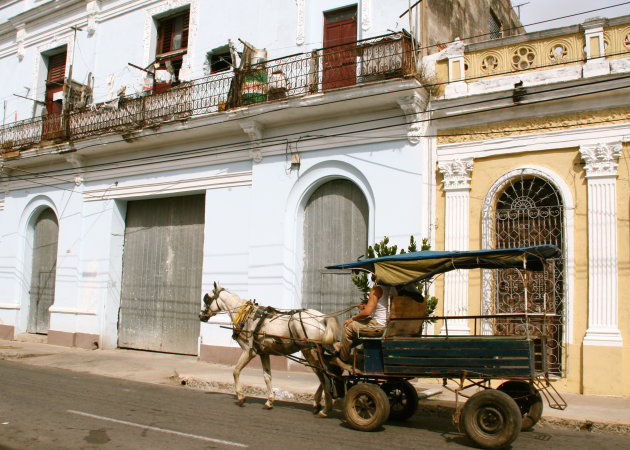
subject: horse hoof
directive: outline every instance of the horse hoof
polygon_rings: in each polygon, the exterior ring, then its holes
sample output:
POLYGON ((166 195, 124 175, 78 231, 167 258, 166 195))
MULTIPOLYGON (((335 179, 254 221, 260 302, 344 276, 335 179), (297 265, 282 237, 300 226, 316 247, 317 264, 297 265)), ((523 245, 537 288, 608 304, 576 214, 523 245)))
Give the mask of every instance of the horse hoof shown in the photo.
POLYGON ((317 405, 312 407, 312 412, 315 416, 316 415, 322 410, 322 407, 319 405, 317 405))
POLYGON ((239 405, 237 406, 243 407, 246 400, 244 399, 238 399, 237 404, 239 405))
POLYGON ((264 409, 268 410, 273 409, 273 405, 269 405, 265 403, 263 406, 263 410, 264 409))
POLYGON ((315 417, 320 418, 327 418, 328 416, 328 414, 322 411, 321 411, 315 415, 317 416, 315 417))

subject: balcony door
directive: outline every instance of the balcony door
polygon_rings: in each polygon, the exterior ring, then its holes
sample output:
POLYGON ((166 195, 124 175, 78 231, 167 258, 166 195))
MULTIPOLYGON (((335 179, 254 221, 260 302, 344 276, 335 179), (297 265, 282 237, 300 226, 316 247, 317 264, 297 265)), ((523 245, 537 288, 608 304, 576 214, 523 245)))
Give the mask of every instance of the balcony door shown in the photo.
POLYGON ((64 52, 49 56, 48 63, 46 83, 45 100, 46 115, 43 124, 43 135, 44 139, 55 139, 61 137, 63 133, 62 125, 63 95, 66 67, 66 62, 67 54, 65 50, 64 52))
POLYGON ((323 90, 356 85, 356 70, 357 60, 356 51, 357 29, 357 5, 350 7, 325 13, 324 21, 323 58, 323 90))

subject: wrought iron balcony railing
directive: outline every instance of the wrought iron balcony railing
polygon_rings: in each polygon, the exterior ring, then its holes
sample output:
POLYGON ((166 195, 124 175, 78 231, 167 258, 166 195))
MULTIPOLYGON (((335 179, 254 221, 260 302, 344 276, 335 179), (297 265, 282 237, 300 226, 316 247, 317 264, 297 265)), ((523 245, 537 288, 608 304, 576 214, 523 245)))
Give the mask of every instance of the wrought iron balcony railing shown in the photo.
POLYGON ((120 97, 115 100, 61 113, 57 115, 47 115, 8 124, 0 128, 0 148, 4 157, 16 156, 22 150, 39 145, 78 140, 111 133, 126 134, 143 128, 152 127, 174 120, 181 120, 260 103, 280 100, 368 82, 415 75, 410 37, 402 32, 280 58, 228 72, 223 72, 180 84, 162 93, 139 96, 120 97))

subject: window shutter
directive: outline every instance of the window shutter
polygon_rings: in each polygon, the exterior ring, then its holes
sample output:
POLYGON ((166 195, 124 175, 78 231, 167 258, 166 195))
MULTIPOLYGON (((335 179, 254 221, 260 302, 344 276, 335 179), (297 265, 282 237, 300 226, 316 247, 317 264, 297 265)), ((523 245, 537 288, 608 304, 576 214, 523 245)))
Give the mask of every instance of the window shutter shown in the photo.
POLYGON ((47 80, 48 82, 63 83, 65 77, 66 59, 67 54, 64 52, 59 54, 53 55, 48 58, 48 69, 47 80))
POLYGON ((187 11, 183 17, 182 32, 182 42, 181 47, 183 48, 187 48, 188 44, 189 28, 189 12, 187 11))
POLYGON ((189 29, 189 11, 167 18, 160 20, 158 28, 158 37, 156 49, 156 54, 157 56, 177 50, 182 49, 186 49, 188 45, 189 29), (176 40, 180 41, 176 49, 175 47, 175 42, 176 40), (181 41, 175 38, 181 34, 181 41))
POLYGON ((173 21, 169 19, 161 22, 158 33, 158 41, 157 50, 158 54, 166 53, 171 50, 171 44, 173 36, 173 21))

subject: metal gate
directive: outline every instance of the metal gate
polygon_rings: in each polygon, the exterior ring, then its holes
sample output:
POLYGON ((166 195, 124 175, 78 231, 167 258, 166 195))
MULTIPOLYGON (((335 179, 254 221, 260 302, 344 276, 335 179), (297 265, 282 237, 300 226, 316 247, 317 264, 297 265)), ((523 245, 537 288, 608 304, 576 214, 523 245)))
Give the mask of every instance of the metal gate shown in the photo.
POLYGON ((205 197, 201 195, 128 202, 127 209, 123 261, 123 274, 118 341, 120 347, 186 354, 196 354, 199 331, 199 319, 202 266, 205 197))
POLYGON ((303 280, 302 301, 303 307, 311 308, 327 313, 337 311, 360 302, 361 292, 352 284, 350 271, 334 271, 322 270, 326 266, 354 260, 364 254, 367 247, 368 204, 361 190, 352 182, 345 180, 333 180, 324 184, 315 191, 307 203, 304 220, 304 252, 305 256, 303 280))
POLYGON ((55 213, 49 208, 45 208, 37 218, 34 227, 32 269, 30 292, 30 306, 27 332, 31 333, 48 334, 50 319, 49 309, 54 302, 59 225, 55 213))
MULTIPOLYGON (((530 272, 525 275, 524 271, 515 269, 488 271, 492 302, 490 313, 496 314, 509 313, 532 313, 536 315, 529 320, 527 327, 521 319, 495 319, 492 328, 493 334, 506 335, 515 334, 520 335, 547 336, 548 351, 547 360, 550 371, 557 374, 563 373, 563 339, 565 316, 564 275, 564 258, 549 260, 543 272, 530 272), (525 285, 528 289, 525 296, 525 285)), ((493 248, 521 247, 546 244, 554 245, 564 250, 563 230, 564 226, 564 207, 556 189, 544 179, 530 176, 512 179, 498 196, 496 202, 497 208, 486 212, 483 222, 489 225, 493 248)))

